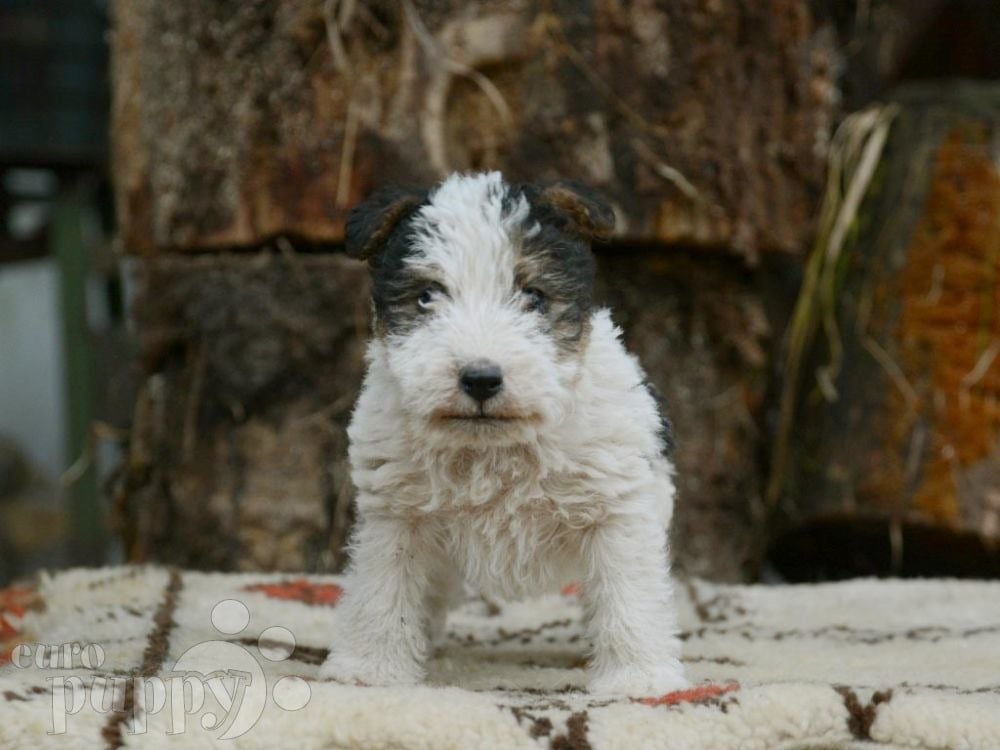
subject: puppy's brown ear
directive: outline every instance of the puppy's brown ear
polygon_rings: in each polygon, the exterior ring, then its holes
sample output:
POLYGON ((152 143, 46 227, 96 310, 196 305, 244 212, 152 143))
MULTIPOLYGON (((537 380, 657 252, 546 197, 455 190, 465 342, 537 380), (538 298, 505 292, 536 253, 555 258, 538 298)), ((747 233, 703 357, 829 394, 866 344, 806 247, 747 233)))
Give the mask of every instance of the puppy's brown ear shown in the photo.
POLYGON ((348 256, 363 260, 369 260, 378 255, 398 224, 426 199, 427 191, 418 188, 396 187, 386 187, 377 191, 364 202, 353 208, 347 219, 345 231, 345 249, 348 256))
POLYGON ((614 211, 601 195, 582 183, 572 180, 561 180, 540 186, 539 201, 553 211, 564 223, 564 228, 585 238, 603 240, 609 238, 614 230, 615 222, 614 211))

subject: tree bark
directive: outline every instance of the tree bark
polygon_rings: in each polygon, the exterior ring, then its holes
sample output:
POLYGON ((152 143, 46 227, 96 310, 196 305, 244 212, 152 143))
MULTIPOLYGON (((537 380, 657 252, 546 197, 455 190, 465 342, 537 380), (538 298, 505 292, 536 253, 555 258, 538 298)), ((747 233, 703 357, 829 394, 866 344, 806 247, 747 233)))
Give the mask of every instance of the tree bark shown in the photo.
POLYGON ((367 332, 367 272, 361 265, 338 256, 311 256, 276 252, 149 260, 138 268, 136 313, 141 375, 126 464, 118 485, 116 508, 128 560, 157 560, 196 568, 238 570, 333 570, 343 565, 342 549, 350 524, 351 483, 347 467, 345 426, 360 383, 363 345, 367 332))
POLYGON ((115 3, 113 149, 122 238, 127 252, 149 254, 255 245, 281 233, 308 242, 339 242, 347 210, 377 184, 395 181, 429 183, 454 170, 501 168, 514 180, 573 176, 600 188, 612 198, 620 216, 618 235, 627 240, 723 248, 754 258, 760 251, 800 252, 809 236, 836 95, 833 35, 815 21, 806 0, 647 1, 624 4, 607 0, 584 5, 566 0, 339 2, 304 0, 295 3, 123 0, 115 3))

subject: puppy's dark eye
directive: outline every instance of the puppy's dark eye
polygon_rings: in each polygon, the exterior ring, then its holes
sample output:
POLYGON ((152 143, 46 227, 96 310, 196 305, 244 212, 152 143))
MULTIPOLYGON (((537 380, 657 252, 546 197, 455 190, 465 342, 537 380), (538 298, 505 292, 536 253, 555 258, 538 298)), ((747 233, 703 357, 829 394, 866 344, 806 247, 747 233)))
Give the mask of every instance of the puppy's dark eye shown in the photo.
POLYGON ((523 294, 525 301, 525 306, 527 310, 532 311, 545 312, 547 301, 544 293, 534 287, 528 287, 523 290, 523 294))
POLYGON ((417 298, 417 302, 418 306, 421 310, 428 311, 432 309, 439 296, 440 293, 438 289, 434 287, 428 287, 421 292, 417 298))

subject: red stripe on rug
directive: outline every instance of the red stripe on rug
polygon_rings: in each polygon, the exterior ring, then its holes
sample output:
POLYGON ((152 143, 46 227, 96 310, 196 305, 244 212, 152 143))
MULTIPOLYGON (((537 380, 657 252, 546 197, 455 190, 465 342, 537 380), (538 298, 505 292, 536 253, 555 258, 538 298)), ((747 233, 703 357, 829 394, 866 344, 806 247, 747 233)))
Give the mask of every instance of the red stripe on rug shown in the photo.
POLYGON ((261 592, 270 598, 291 601, 298 601, 309 605, 334 606, 342 596, 343 590, 339 585, 314 583, 302 578, 274 583, 264 583, 245 586, 243 590, 250 592, 261 592))
POLYGON ((670 706, 682 703, 699 702, 738 690, 740 686, 736 683, 730 683, 725 685, 703 685, 687 690, 671 692, 659 697, 642 699, 637 702, 652 706, 666 705, 670 706))

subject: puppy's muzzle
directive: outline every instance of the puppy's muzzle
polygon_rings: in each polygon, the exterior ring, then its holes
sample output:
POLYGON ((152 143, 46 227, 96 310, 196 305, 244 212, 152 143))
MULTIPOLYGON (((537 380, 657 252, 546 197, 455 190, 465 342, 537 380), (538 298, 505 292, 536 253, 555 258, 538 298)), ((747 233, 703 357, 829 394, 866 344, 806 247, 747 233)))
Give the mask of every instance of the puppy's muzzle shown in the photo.
POLYGON ((469 364, 462 368, 459 373, 459 383, 462 391, 481 404, 499 394, 503 388, 503 375, 500 366, 488 360, 480 360, 469 364))

